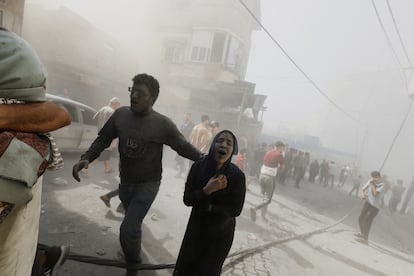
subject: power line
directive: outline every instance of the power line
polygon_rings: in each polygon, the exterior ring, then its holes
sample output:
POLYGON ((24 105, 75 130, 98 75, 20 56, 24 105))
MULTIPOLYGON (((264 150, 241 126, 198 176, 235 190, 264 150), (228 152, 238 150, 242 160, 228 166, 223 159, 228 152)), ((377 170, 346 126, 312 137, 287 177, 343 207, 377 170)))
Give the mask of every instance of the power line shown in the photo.
MULTIPOLYGON (((390 39, 386 31, 383 23, 380 16, 376 5, 374 0, 371 0, 371 2, 377 17, 379 23, 386 39, 389 47, 395 59, 400 67, 400 77, 402 74, 402 80, 404 84, 407 92, 408 90, 407 78, 404 73, 403 75, 401 71, 403 67, 393 47, 390 39)), ((379 171, 383 169, 395 144, 396 141, 400 134, 411 111, 413 101, 410 101, 409 107, 403 120, 396 134, 393 139, 385 157, 379 171)), ((393 20, 394 26, 398 35, 408 61, 411 67, 411 63, 409 58, 404 44, 395 20, 390 4, 388 0, 386 0, 389 11, 393 20)))
POLYGON ((399 65, 400 68, 404 67, 403 66, 399 60, 394 48, 393 48, 391 40, 386 31, 385 27, 381 18, 374 0, 371 0, 372 5, 374 9, 377 19, 381 27, 382 32, 383 32, 389 47, 395 59, 399 65))
POLYGON ((399 136, 408 117, 411 112, 413 101, 410 101, 410 103, 408 109, 404 118, 396 134, 393 139, 391 144, 389 148, 385 158, 379 170, 382 171, 383 168, 388 159, 391 152, 397 139, 399 136))
POLYGON ((271 34, 267 29, 256 16, 246 5, 242 0, 238 0, 241 4, 261 27, 269 37, 277 46, 283 53, 291 62, 302 74, 312 85, 319 93, 341 112, 354 121, 358 122, 359 121, 347 112, 340 106, 336 103, 326 94, 321 90, 318 86, 301 68, 286 51, 280 44, 271 34))
POLYGON ((388 9, 393 21, 394 26, 399 38, 401 44, 405 55, 409 64, 409 66, 413 66, 410 64, 412 64, 410 59, 406 48, 401 35, 395 19, 391 6, 389 0, 386 0, 387 5, 388 9))
MULTIPOLYGON (((403 66, 398 58, 398 56, 393 47, 390 38, 387 33, 385 29, 385 27, 380 16, 376 5, 374 0, 371 0, 372 5, 374 9, 378 21, 381 27, 382 32, 383 32, 386 39, 388 45, 392 53, 394 58, 398 64, 400 69, 399 71, 400 73, 400 78, 402 73, 401 70, 403 67, 403 66)), ((407 92, 408 90, 408 88, 406 76, 403 73, 402 78, 402 80, 406 89, 407 92)))

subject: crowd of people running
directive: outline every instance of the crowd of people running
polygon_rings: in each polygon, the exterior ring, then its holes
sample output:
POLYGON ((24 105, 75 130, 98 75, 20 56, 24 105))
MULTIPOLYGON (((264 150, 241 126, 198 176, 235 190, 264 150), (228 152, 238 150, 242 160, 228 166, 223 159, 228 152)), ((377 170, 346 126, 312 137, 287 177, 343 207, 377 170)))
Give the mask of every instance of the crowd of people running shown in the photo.
MULTIPOLYGON (((119 172, 120 182, 116 190, 99 198, 110 208, 110 198, 116 194, 121 200, 124 217, 120 226, 119 239, 126 267, 126 276, 136 276, 143 262, 141 254, 142 223, 158 193, 161 182, 163 167, 162 160, 164 144, 170 146, 177 154, 177 177, 186 177, 183 200, 184 204, 192 208, 173 274, 177 276, 218 276, 232 245, 237 218, 242 212, 249 179, 258 178, 264 202, 250 209, 251 220, 256 220, 256 211, 260 209, 264 218, 277 184, 288 185, 293 178, 294 187, 300 189, 309 170, 309 182, 319 183, 325 187, 343 187, 348 179, 352 179, 353 187, 349 194, 358 191, 362 177, 358 170, 347 165, 338 167, 334 161, 312 161, 310 153, 294 149, 279 140, 272 145, 262 144, 253 149, 249 147, 246 137, 238 137, 229 130, 219 130, 221 124, 210 120, 209 115, 203 115, 199 124, 195 125, 191 122, 191 114, 187 113, 181 126, 177 128, 170 118, 152 109, 160 93, 159 81, 149 74, 141 73, 134 76, 130 88, 130 104, 122 107, 118 98, 113 98, 97 114, 99 133, 88 149, 73 166, 72 175, 77 182, 87 175, 87 170, 96 160, 104 161, 105 173, 114 172, 109 162, 111 151, 116 148, 119 154, 119 172)), ((0 204, 0 264, 2 275, 56 275, 69 253, 65 246, 44 248, 37 245, 41 202, 42 175, 46 168, 53 169, 61 167, 62 158, 49 132, 70 124, 70 116, 65 110, 46 100, 46 74, 36 53, 26 41, 5 29, 0 28, 0 64, 7 74, 0 75, 0 110, 3 120, 0 129, 4 137, 3 153, 2 188, 0 204), (22 175, 22 171, 31 173, 22 175)), ((355 233, 363 242, 367 242, 369 229, 380 204, 384 204, 384 195, 391 190, 392 196, 388 203, 390 210, 396 210, 404 189, 401 180, 394 185, 377 171, 372 171, 369 180, 362 188, 361 197, 366 200, 359 219, 361 233, 355 233)))
MULTIPOLYGON (((361 171, 357 166, 326 159, 312 159, 310 152, 294 148, 280 141, 271 144, 261 143, 249 147, 247 141, 241 141, 238 154, 233 157, 232 162, 238 166, 248 177, 247 186, 252 182, 258 182, 265 198, 264 203, 251 209, 252 220, 256 220, 256 211, 263 208, 265 214, 267 203, 271 200, 277 184, 284 185, 291 185, 300 190, 301 185, 318 184, 326 188, 345 190, 349 196, 361 197, 361 189, 368 174, 361 171)), ((202 115, 200 122, 196 125, 192 122, 191 113, 186 112, 180 130, 190 143, 205 154, 213 138, 219 130, 220 124, 216 121, 211 121, 209 115, 202 115)), ((387 175, 383 175, 381 180, 384 185, 380 202, 381 207, 387 206, 390 214, 395 213, 404 193, 405 188, 401 179, 392 182, 387 175)), ((178 154, 176 158, 177 177, 183 177, 188 171, 188 166, 178 154)))
MULTIPOLYGON (((361 187, 366 176, 357 166, 346 164, 341 165, 336 161, 324 159, 321 161, 317 159, 312 159, 310 152, 299 150, 285 144, 283 154, 283 169, 278 171, 276 178, 276 182, 281 185, 287 185, 292 183, 295 188, 301 188, 301 185, 306 185, 310 183, 317 184, 327 188, 342 188, 351 196, 360 197, 361 187)), ((394 182, 386 175, 382 175, 382 180, 384 187, 383 196, 381 202, 382 206, 387 205, 391 213, 396 212, 398 205, 401 201, 405 188, 401 179, 399 179, 394 182)), ((256 145, 249 156, 245 157, 247 161, 245 165, 249 173, 246 173, 255 179, 259 179, 261 174, 261 169, 264 163, 265 155, 274 148, 275 144, 270 144, 262 143, 256 145)))

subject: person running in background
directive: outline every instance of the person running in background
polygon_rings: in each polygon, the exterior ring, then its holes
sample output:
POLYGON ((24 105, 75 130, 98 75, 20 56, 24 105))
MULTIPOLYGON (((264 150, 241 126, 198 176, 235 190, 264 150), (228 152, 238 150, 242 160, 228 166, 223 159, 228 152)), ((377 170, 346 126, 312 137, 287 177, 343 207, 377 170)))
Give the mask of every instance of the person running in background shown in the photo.
POLYGON ((383 175, 381 179, 382 179, 382 183, 384 184, 384 188, 382 192, 383 195, 382 196, 380 200, 381 207, 384 207, 385 205, 385 198, 391 191, 391 184, 389 180, 387 175, 383 175))
POLYGON ((397 207, 400 202, 402 198, 402 196, 405 190, 405 187, 403 186, 403 182, 400 178, 398 181, 397 179, 397 184, 392 186, 391 189, 392 194, 391 197, 389 201, 389 210, 393 213, 397 211, 397 207))
POLYGON ((383 195, 384 185, 381 181, 381 177, 380 172, 376 171, 371 172, 371 177, 368 182, 364 185, 362 189, 361 198, 365 201, 358 220, 360 228, 360 233, 355 233, 356 240, 364 244, 368 244, 368 238, 372 223, 374 219, 377 215, 379 211, 381 199, 383 195))
MULTIPOLYGON (((102 128, 114 112, 116 110, 121 106, 119 98, 114 97, 109 100, 108 105, 104 106, 97 111, 92 119, 98 120, 97 121, 98 134, 102 128)), ((111 168, 110 160, 113 150, 115 150, 117 146, 117 139, 114 139, 109 147, 103 151, 97 159, 88 166, 90 167, 98 161, 103 161, 104 165, 104 173, 112 173, 113 171, 112 166, 111 168)), ((82 171, 85 176, 88 173, 87 169, 85 169, 82 171)))
POLYGON ((206 148, 208 149, 210 147, 213 140, 213 139, 219 131, 219 122, 215 121, 211 121, 208 127, 209 132, 206 139, 206 148))
POLYGON ((284 144, 278 140, 274 145, 269 151, 267 151, 264 157, 260 176, 259 181, 261 188, 262 193, 264 197, 263 202, 255 207, 250 208, 250 214, 252 221, 256 221, 256 214, 257 210, 262 209, 262 213, 261 214, 263 219, 266 220, 267 207, 271 202, 274 193, 276 182, 276 176, 279 171, 284 171, 284 144))
POLYGON ((202 115, 201 118, 201 122, 195 126, 193 128, 189 138, 190 143, 200 151, 203 153, 206 153, 208 149, 208 145, 207 144, 209 139, 210 133, 210 119, 208 115, 202 115))
POLYGON ((349 167, 348 165, 344 165, 341 169, 340 171, 338 187, 343 187, 345 184, 347 180, 349 173, 350 168, 349 167))
POLYGON ((334 186, 335 182, 335 178, 337 174, 337 166, 335 162, 334 161, 330 161, 328 165, 328 179, 326 183, 326 187, 330 182, 330 188, 332 189, 334 186))
MULTIPOLYGON (((105 124, 116 110, 121 106, 119 98, 114 97, 110 100, 108 105, 103 107, 97 111, 93 118, 97 120, 98 133, 102 129, 105 124)), ((110 159, 113 152, 117 148, 117 144, 118 140, 114 139, 109 147, 103 151, 97 159, 89 165, 89 167, 97 161, 103 161, 105 169, 104 170, 105 173, 109 173, 113 172, 113 170, 110 163, 110 159)), ((109 209, 111 207, 110 202, 111 198, 119 195, 119 190, 115 189, 99 197, 109 209)), ((117 208, 117 212, 123 213, 124 209, 121 202, 117 208)), ((83 169, 82 171, 84 175, 87 174, 87 169, 83 169)))
POLYGON ((319 184, 324 186, 325 188, 328 184, 329 168, 329 165, 327 161, 325 160, 323 160, 320 166, 319 180, 319 184))
POLYGON ((352 196, 352 194, 355 190, 355 197, 358 198, 359 186, 360 188, 361 183, 361 179, 362 179, 361 175, 356 175, 354 176, 353 174, 352 179, 353 186, 349 193, 350 196, 352 196))
POLYGON ((310 164, 309 169, 309 182, 314 183, 315 181, 315 179, 319 172, 320 166, 318 160, 315 160, 310 164))
MULTIPOLYGON (((192 129, 194 128, 194 124, 191 120, 191 113, 187 112, 186 112, 184 116, 184 118, 183 122, 180 127, 180 131, 187 140, 188 142, 192 129)), ((178 169, 177 174, 174 176, 177 178, 181 178, 183 174, 186 170, 186 165, 185 159, 178 154, 177 154, 175 158, 176 162, 176 166, 178 169)))
POLYGON ((258 144, 254 152, 254 157, 253 155, 254 160, 253 167, 252 171, 253 171, 252 175, 255 177, 259 178, 260 176, 260 170, 263 163, 263 159, 265 154, 267 150, 267 144, 265 143, 260 143, 262 144, 258 144))
POLYGON ((245 173, 246 167, 247 158, 246 155, 246 149, 244 148, 242 148, 239 153, 239 154, 235 156, 234 161, 234 162, 243 173, 245 173))
POLYGON ((299 151, 299 153, 294 160, 294 171, 295 187, 299 189, 301 180, 304 178, 305 173, 307 164, 306 163, 307 161, 305 153, 303 151, 299 151))

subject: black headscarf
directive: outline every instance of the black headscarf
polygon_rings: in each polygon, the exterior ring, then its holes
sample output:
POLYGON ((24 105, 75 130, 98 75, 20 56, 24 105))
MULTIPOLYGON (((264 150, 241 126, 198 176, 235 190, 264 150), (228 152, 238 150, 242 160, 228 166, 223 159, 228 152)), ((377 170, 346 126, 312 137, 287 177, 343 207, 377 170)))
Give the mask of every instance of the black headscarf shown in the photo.
POLYGON ((239 168, 235 165, 231 163, 232 155, 236 155, 238 152, 238 143, 235 135, 231 131, 227 130, 223 130, 216 134, 211 144, 208 155, 204 156, 200 161, 201 163, 200 168, 200 172, 198 175, 198 182, 201 187, 204 187, 207 182, 208 182, 210 178, 216 175, 223 174, 228 178, 233 175, 241 172, 239 168), (215 145, 218 138, 222 133, 229 133, 233 138, 233 150, 232 154, 226 162, 225 162, 218 172, 217 169, 217 162, 215 159, 215 145))

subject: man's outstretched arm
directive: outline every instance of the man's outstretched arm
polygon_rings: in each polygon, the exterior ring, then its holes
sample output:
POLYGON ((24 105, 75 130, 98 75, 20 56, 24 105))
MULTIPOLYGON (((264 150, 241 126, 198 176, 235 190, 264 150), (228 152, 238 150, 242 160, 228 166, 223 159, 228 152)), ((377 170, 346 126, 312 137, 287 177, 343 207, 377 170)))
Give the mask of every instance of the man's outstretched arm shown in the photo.
POLYGON ((52 131, 70 124, 70 116, 65 110, 54 103, 50 102, 43 102, 39 103, 11 104, 0 104, 0 130, 7 130, 23 132, 38 133, 44 133, 52 131))

